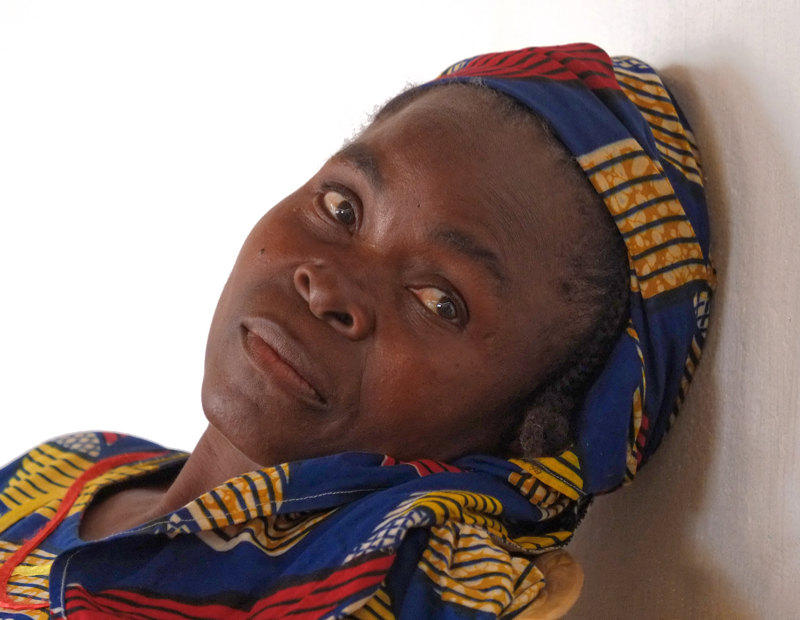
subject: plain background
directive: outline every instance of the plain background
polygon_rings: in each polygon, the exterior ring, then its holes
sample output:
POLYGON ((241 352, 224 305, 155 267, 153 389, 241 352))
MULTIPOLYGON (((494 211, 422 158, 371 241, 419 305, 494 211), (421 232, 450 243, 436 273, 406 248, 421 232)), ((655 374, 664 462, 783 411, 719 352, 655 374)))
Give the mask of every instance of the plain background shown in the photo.
POLYGON ((487 51, 589 40, 616 54, 638 55, 660 69, 694 125, 704 156, 720 280, 706 355, 677 428, 633 486, 596 502, 572 549, 586 570, 588 584, 570 619, 797 619, 800 606, 800 439, 798 234, 800 230, 800 68, 800 6, 792 0, 677 0, 507 1, 303 2, 0 1, 0 464, 50 436, 83 429, 106 429, 142 435, 172 447, 191 449, 204 427, 199 397, 205 336, 218 295, 243 238, 263 212, 301 184, 365 121, 368 112, 411 82, 428 80, 454 61, 487 51))

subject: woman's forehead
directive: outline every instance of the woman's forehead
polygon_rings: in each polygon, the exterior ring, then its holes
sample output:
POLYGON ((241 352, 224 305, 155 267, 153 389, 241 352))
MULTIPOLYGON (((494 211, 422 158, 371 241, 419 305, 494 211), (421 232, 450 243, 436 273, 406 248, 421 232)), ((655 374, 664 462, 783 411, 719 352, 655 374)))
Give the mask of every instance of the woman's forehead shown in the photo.
POLYGON ((471 229, 495 239, 507 251, 526 254, 538 261, 543 259, 554 239, 565 236, 571 218, 567 217, 575 191, 562 163, 553 156, 553 150, 537 120, 524 124, 505 120, 494 94, 479 88, 446 86, 428 89, 389 114, 381 116, 355 140, 344 147, 337 156, 345 157, 378 185, 399 187, 440 210, 444 219, 466 222, 471 229))

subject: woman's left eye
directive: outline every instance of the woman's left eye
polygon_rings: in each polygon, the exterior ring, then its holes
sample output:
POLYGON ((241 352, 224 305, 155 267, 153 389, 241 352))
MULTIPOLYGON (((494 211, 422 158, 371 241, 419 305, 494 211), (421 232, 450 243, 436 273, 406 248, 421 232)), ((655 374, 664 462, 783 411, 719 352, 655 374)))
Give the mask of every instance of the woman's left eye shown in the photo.
POLYGON ((355 209, 351 201, 338 191, 334 190, 327 190, 323 196, 323 202, 328 211, 339 221, 346 226, 351 227, 356 221, 356 214, 355 209))
POLYGON ((427 287, 419 289, 411 289, 426 307, 439 316, 449 321, 455 322, 462 318, 460 314, 457 302, 445 292, 435 287, 427 287))

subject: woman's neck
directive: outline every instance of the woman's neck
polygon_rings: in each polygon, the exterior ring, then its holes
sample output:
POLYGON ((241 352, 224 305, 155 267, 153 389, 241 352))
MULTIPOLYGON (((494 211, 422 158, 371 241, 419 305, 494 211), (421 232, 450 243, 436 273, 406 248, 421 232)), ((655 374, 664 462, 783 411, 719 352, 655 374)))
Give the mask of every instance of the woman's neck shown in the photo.
POLYGON ((141 483, 126 487, 93 501, 81 519, 79 534, 83 540, 95 540, 148 523, 180 508, 229 479, 260 468, 258 464, 247 458, 210 425, 174 481, 144 478, 141 483))
POLYGON ((177 477, 154 508, 160 512, 160 516, 174 511, 214 488, 222 484, 229 479, 262 467, 245 456, 212 426, 209 425, 177 477))

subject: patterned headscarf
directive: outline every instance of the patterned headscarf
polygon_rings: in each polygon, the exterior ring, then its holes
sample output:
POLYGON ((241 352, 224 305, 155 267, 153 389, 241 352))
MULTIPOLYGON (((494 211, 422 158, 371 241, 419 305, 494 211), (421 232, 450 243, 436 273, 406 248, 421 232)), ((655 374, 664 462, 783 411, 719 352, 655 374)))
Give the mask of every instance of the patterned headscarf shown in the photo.
POLYGON ((659 77, 650 66, 632 57, 609 57, 603 50, 589 43, 480 55, 451 66, 431 84, 480 80, 485 85, 508 95, 543 117, 579 164, 608 209, 624 239, 629 256, 631 294, 630 321, 586 399, 576 421, 576 445, 553 463, 557 467, 569 467, 580 477, 582 493, 607 492, 632 479, 660 443, 681 406, 704 344, 714 274, 709 255, 709 228, 698 149, 689 124, 659 77))

